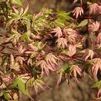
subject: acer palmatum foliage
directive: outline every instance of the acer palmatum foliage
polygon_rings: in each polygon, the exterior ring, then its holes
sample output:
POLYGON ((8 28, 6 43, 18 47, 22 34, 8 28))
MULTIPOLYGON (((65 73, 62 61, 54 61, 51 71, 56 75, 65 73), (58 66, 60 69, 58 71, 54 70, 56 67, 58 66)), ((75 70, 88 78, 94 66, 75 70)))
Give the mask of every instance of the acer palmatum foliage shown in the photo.
POLYGON ((83 73, 86 73, 91 76, 93 80, 98 83, 94 87, 99 89, 98 96, 96 97, 100 97, 101 81, 99 78, 101 75, 101 19, 99 19, 101 15, 101 4, 98 2, 94 2, 90 0, 84 1, 86 0, 74 0, 72 3, 70 8, 68 12, 60 10, 55 10, 43 8, 38 14, 30 14, 28 10, 29 6, 25 8, 21 8, 21 2, 17 2, 17 0, 11 0, 3 1, 1 0, 0 3, 0 30, 0 91, 2 92, 1 96, 6 100, 15 100, 18 96, 19 91, 28 96, 32 99, 29 93, 29 87, 35 88, 34 89, 37 94, 39 90, 44 90, 47 85, 46 78, 52 75, 50 74, 53 73, 60 76, 57 81, 57 85, 61 84, 65 79, 69 78, 70 80, 75 77, 76 81, 81 80, 77 77, 83 77, 83 73), (4 98, 5 92, 10 96, 4 98), (6 5, 1 7, 2 3, 6 5))
POLYGON ((67 46, 67 40, 64 38, 58 38, 56 42, 57 43, 57 47, 62 48, 68 47, 67 46))
POLYGON ((94 14, 98 12, 99 5, 96 3, 92 3, 94 4, 90 4, 89 7, 89 12, 90 14, 94 14))
POLYGON ((101 59, 99 58, 95 58, 91 61, 93 62, 92 71, 93 74, 95 78, 97 78, 97 74, 99 70, 101 73, 101 59))
POLYGON ((73 12, 73 16, 75 16, 77 18, 82 15, 83 15, 84 12, 82 7, 77 7, 71 12, 73 12))
POLYGON ((92 22, 88 25, 88 29, 90 32, 94 32, 99 30, 100 24, 100 22, 96 21, 97 22, 92 22))
POLYGON ((69 45, 68 52, 67 53, 69 57, 70 55, 70 57, 76 54, 76 46, 74 45, 69 45))
POLYGON ((71 28, 68 28, 63 30, 65 35, 67 36, 67 41, 71 44, 75 44, 76 43, 78 39, 77 38, 78 34, 76 33, 79 33, 75 30, 71 28))
POLYGON ((36 65, 37 65, 38 67, 39 65, 42 70, 41 75, 44 75, 44 73, 48 75, 49 75, 50 70, 51 71, 55 71, 56 70, 57 60, 58 58, 51 53, 50 53, 48 54, 47 54, 44 60, 39 60, 36 65))
POLYGON ((81 71, 82 73, 82 71, 78 65, 72 65, 71 69, 71 73, 75 78, 76 80, 77 78, 77 77, 82 75, 81 71))
POLYGON ((96 38, 96 40, 97 44, 101 44, 101 32, 99 33, 98 34, 96 38))
POLYGON ((53 29, 52 33, 55 33, 55 36, 59 38, 63 35, 62 31, 60 27, 56 27, 58 28, 53 29))
POLYGON ((94 55, 94 51, 90 49, 86 49, 85 51, 84 49, 84 56, 85 60, 90 59, 88 58, 93 59, 94 55))

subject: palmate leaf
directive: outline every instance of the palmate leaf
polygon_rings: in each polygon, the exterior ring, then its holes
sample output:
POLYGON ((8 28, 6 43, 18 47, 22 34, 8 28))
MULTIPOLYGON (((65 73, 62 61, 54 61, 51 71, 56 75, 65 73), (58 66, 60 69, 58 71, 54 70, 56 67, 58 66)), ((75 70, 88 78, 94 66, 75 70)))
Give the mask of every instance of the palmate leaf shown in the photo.
POLYGON ((11 0, 12 4, 16 4, 22 6, 22 4, 23 0, 11 0))
MULTIPOLYGON (((6 100, 4 101, 11 101, 12 97, 11 92, 11 90, 8 90, 6 89, 1 91, 0 89, 0 97, 2 97, 6 100)), ((15 100, 14 99, 14 101, 15 101, 15 100)))
POLYGON ((79 25, 77 26, 79 27, 83 27, 87 25, 88 24, 88 20, 86 19, 82 21, 81 21, 79 25))
POLYGON ((30 95, 28 91, 28 87, 27 89, 26 86, 23 80, 21 79, 23 78, 17 77, 14 81, 12 86, 13 88, 17 88, 24 94, 30 97, 30 95))
POLYGON ((17 71, 21 70, 19 69, 19 65, 14 59, 14 57, 11 53, 10 58, 10 68, 15 70, 17 71))
POLYGON ((63 27, 64 25, 64 20, 57 18, 59 19, 55 20, 56 27, 57 26, 63 27))
POLYGON ((43 44, 41 41, 37 42, 39 41, 35 42, 35 44, 34 45, 39 49, 37 50, 42 50, 45 46, 47 44, 43 44))
POLYGON ((48 16, 52 13, 52 10, 51 9, 47 9, 43 8, 39 13, 33 16, 33 27, 36 32, 38 32, 44 30, 44 28, 45 28, 49 26, 48 22, 48 18, 47 20, 48 16))
POLYGON ((25 32, 27 33, 24 33, 21 37, 22 40, 27 42, 31 40, 30 37, 29 32, 25 32))
POLYGON ((44 89, 44 87, 43 87, 45 84, 43 80, 41 79, 43 78, 38 77, 36 80, 34 77, 30 79, 26 82, 26 86, 28 87, 31 86, 29 87, 34 87, 36 93, 37 93, 39 89, 45 90, 44 89))
POLYGON ((71 19, 70 14, 70 12, 66 13, 68 12, 62 11, 57 11, 57 18, 54 23, 57 25, 55 26, 63 27, 68 19, 68 21, 71 19))
POLYGON ((9 93, 10 92, 4 92, 3 97, 4 95, 4 97, 7 101, 11 99, 11 97, 9 93))
POLYGON ((19 40, 21 36, 21 34, 16 31, 17 30, 12 29, 11 36, 5 41, 7 42, 12 41, 12 43, 16 44, 19 40))
POLYGON ((36 18, 34 16, 33 19, 33 27, 35 31, 40 31, 44 29, 47 24, 47 21, 45 16, 40 16, 36 18))
POLYGON ((57 73, 59 74, 59 76, 57 82, 57 86, 61 83, 63 76, 65 73, 69 73, 70 71, 70 65, 67 63, 66 63, 62 65, 60 69, 59 69, 57 73))
POLYGON ((70 15, 69 17, 70 13, 70 12, 61 11, 57 11, 57 16, 62 19, 67 20, 71 19, 70 15))
POLYGON ((8 27, 12 24, 17 23, 15 22, 19 22, 20 19, 21 21, 21 23, 26 25, 27 29, 31 28, 30 27, 30 19, 33 17, 31 16, 33 15, 29 14, 28 13, 29 6, 28 6, 24 9, 22 8, 19 10, 15 8, 13 8, 14 12, 11 12, 9 18, 9 19, 6 26, 8 27))

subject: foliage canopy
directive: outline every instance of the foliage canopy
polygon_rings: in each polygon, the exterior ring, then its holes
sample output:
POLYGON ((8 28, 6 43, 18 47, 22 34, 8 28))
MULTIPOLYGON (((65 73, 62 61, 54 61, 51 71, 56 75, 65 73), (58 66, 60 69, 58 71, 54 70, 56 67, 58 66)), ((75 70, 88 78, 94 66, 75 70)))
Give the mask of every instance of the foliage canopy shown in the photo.
POLYGON ((67 11, 48 9, 44 8, 37 14, 32 14, 28 12, 29 6, 23 8, 21 7, 22 3, 22 0, 1 0, 0 3, 0 95, 3 99, 10 100, 14 100, 18 99, 18 95, 19 91, 28 96, 32 99, 29 93, 29 88, 33 87, 36 93, 40 90, 45 90, 46 83, 45 79, 47 76, 51 76, 51 73, 58 75, 57 82, 57 87, 65 78, 65 81, 68 77, 68 80, 75 79, 79 83, 80 78, 84 76, 84 72, 91 76, 94 80, 94 85, 91 87, 97 88, 99 91, 97 97, 100 97, 101 85, 101 28, 101 20, 97 18, 101 15, 101 6, 99 2, 95 2, 95 0, 76 0, 72 3, 73 7, 71 11, 65 12, 67 11))

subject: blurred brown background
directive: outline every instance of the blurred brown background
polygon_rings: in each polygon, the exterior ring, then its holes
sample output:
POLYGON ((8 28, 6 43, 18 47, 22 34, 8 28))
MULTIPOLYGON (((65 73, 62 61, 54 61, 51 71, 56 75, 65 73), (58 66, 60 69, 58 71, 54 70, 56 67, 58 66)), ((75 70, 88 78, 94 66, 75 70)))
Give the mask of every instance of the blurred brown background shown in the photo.
MULTIPOLYGON (((93 89, 92 88, 92 83, 93 81, 89 78, 90 77, 86 74, 85 73, 83 78, 79 80, 79 83, 75 82, 75 80, 70 80, 69 85, 66 81, 61 84, 57 89, 56 85, 57 79, 56 74, 52 74, 54 75, 50 75, 52 76, 47 78, 48 84, 50 88, 45 90, 46 91, 39 92, 37 95, 33 92, 35 91, 31 89, 31 94, 34 99, 34 101, 101 101, 101 100, 95 100, 96 91, 93 89)), ((21 94, 20 96, 20 100, 18 101, 33 101, 31 100, 27 97, 21 94)))

